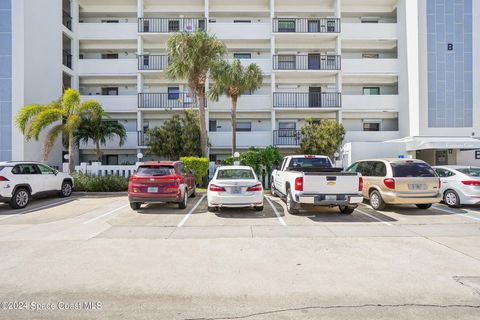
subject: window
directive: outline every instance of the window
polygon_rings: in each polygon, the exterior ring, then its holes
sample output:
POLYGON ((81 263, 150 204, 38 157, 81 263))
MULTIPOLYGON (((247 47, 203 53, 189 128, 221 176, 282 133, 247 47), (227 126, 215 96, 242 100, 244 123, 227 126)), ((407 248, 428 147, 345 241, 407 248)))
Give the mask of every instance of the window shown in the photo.
POLYGON ((251 23, 251 20, 234 20, 234 23, 251 23))
POLYGON ((328 20, 327 23, 327 32, 336 32, 336 24, 337 24, 336 20, 328 20))
POLYGON ((104 59, 118 59, 119 57, 118 53, 108 53, 106 54, 101 54, 101 58, 104 59))
POLYGON ((278 69, 281 70, 295 70, 296 68, 296 59, 295 55, 279 55, 278 57, 277 55, 278 63, 278 69))
POLYGON ((168 99, 171 100, 178 100, 180 98, 180 94, 179 87, 168 87, 168 99))
POLYGON ((403 162, 401 163, 393 163, 391 164, 393 172, 393 177, 435 177, 436 175, 433 169, 425 163, 403 162))
POLYGON ((118 87, 103 87, 102 90, 102 95, 118 95, 118 87))
POLYGON ((378 177, 385 177, 386 175, 386 170, 387 172, 386 165, 382 162, 373 162, 372 166, 372 170, 373 176, 378 177))
POLYGON ((251 53, 234 53, 234 58, 237 59, 251 59, 251 53))
POLYGON ((217 120, 209 120, 209 131, 212 132, 216 132, 217 130, 217 120))
POLYGON ((310 168, 314 167, 319 168, 330 168, 333 166, 332 165, 329 158, 323 157, 312 157, 310 158, 292 158, 289 164, 289 167, 294 168, 310 168))
POLYGON ((205 22, 207 21, 203 19, 200 19, 198 22, 198 29, 204 31, 205 31, 206 27, 205 22))
POLYGON ((378 122, 364 122, 363 125, 363 131, 380 131, 380 123, 378 122))
POLYGON ((346 171, 349 172, 357 172, 357 170, 359 163, 355 163, 353 164, 349 167, 348 167, 346 171))
POLYGON ((172 175, 175 173, 174 168, 173 166, 140 166, 137 171, 136 175, 139 176, 165 176, 172 175))
POLYGON ((148 55, 144 55, 143 58, 143 65, 146 67, 148 67, 150 63, 150 56, 148 55))
POLYGON ((148 120, 144 120, 143 125, 143 133, 147 133, 147 132, 149 129, 149 122, 148 120))
POLYGON ((367 59, 379 59, 379 54, 377 53, 363 53, 362 56, 362 58, 367 59))
POLYGON ((28 174, 38 174, 40 173, 39 170, 37 166, 33 164, 18 164, 20 165, 16 165, 12 170, 12 173, 15 174, 19 174, 23 175, 28 174))
POLYGON ((250 132, 251 130, 251 122, 237 122, 237 131, 240 132, 250 132))
POLYGON ((278 32, 295 32, 296 28, 296 24, 295 20, 279 20, 278 23, 278 32))
POLYGON ((380 95, 380 87, 363 87, 363 95, 380 95))
POLYGON ((149 29, 150 24, 149 22, 151 21, 147 20, 143 20, 143 32, 149 32, 149 30, 150 28, 149 29))
POLYGON ((180 24, 179 20, 169 20, 168 23, 168 31, 171 32, 176 32, 180 31, 180 24))
MULTIPOLYGON (((480 168, 471 167, 469 168, 460 168, 456 170, 458 171, 469 176, 474 177, 480 177, 480 168)), ((448 171, 447 169, 446 171, 448 171)), ((452 174, 453 176, 453 173, 452 174)))
POLYGON ((252 169, 223 169, 219 170, 217 175, 217 179, 222 180, 236 180, 251 179, 255 179, 255 176, 252 169))
POLYGON ((290 122, 279 122, 279 130, 296 130, 296 122, 292 121, 290 122))
POLYGON ((361 23, 379 23, 380 18, 378 17, 362 17, 361 19, 361 23))
POLYGON ((117 19, 103 19, 102 18, 101 23, 119 23, 119 20, 117 19))
POLYGON ((53 174, 56 172, 53 169, 43 164, 39 164, 38 167, 42 175, 43 174, 53 174))
POLYGON ((448 170, 439 168, 435 168, 437 169, 434 169, 438 175, 438 176, 443 178, 450 177, 455 175, 454 173, 448 170))

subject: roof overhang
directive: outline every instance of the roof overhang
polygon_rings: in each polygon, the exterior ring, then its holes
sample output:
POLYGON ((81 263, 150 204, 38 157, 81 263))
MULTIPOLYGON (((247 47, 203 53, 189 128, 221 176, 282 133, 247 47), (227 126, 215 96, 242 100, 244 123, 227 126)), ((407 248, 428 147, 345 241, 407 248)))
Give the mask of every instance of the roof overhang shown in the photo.
POLYGON ((454 149, 467 150, 480 149, 480 140, 470 137, 407 137, 402 139, 392 140, 389 142, 405 143, 406 147, 406 151, 426 150, 433 149, 454 149))

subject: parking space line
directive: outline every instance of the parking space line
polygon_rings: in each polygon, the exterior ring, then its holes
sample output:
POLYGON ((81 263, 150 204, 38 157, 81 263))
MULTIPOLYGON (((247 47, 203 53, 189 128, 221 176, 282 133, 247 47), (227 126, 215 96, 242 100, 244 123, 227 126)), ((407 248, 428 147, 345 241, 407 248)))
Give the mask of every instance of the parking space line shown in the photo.
POLYGON ((184 225, 191 215, 197 208, 205 197, 205 195, 203 195, 190 211, 185 215, 185 217, 181 220, 177 226, 178 227, 180 228, 181 227, 184 225))
POLYGON ((17 213, 12 213, 12 214, 5 217, 1 217, 0 220, 0 221, 3 220, 29 213, 45 209, 47 209, 54 206, 69 202, 78 198, 69 198, 63 200, 52 203, 42 206, 33 208, 17 213))
POLYGON ((376 217, 361 210, 357 208, 354 210, 356 211, 371 218, 380 222, 386 225, 391 226, 392 226, 392 224, 388 222, 376 217))
POLYGON ((276 215, 281 225, 286 227, 287 225, 286 223, 274 205, 268 197, 264 195, 265 198, 269 204, 272 208, 276 215))
POLYGON ((84 224, 88 224, 101 218, 114 213, 124 208, 129 206, 129 204, 125 205, 110 211, 106 213, 101 215, 88 220, 83 223, 84 224))
MULTIPOLYGON (((479 221, 480 221, 480 219, 479 217, 475 217, 467 214, 455 212, 455 211, 444 208, 437 206, 433 206, 434 209, 445 212, 458 216, 460 216, 474 220, 479 221)), ((468 209, 467 212, 469 212, 468 209)))

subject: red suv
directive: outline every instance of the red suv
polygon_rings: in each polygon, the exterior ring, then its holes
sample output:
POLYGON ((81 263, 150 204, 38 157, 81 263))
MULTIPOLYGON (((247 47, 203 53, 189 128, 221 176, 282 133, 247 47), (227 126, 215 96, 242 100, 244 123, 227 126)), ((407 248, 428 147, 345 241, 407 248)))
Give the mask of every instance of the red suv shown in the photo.
POLYGON ((139 166, 135 174, 130 177, 128 189, 128 196, 131 208, 138 211, 142 203, 178 203, 179 210, 187 207, 187 198, 195 196, 196 191, 195 178, 192 174, 185 171, 183 162, 177 161, 160 161, 158 162, 147 162, 139 166))

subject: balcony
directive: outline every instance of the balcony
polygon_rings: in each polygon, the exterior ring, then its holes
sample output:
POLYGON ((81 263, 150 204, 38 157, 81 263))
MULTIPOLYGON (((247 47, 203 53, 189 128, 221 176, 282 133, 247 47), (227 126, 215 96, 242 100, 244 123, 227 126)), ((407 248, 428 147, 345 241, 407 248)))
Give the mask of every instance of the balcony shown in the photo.
POLYGON ((148 135, 142 131, 138 131, 137 134, 137 142, 138 146, 146 147, 148 144, 148 135))
POLYGON ((378 142, 392 140, 401 138, 399 131, 347 131, 345 136, 344 143, 351 142, 378 142))
POLYGON ((394 94, 390 95, 350 95, 342 94, 342 110, 345 111, 356 111, 354 112, 371 111, 382 112, 386 111, 399 112, 399 96, 394 94))
POLYGON ((300 130, 274 130, 273 133, 273 145, 276 146, 293 146, 295 147, 300 145, 302 139, 302 135, 300 130))
MULTIPOLYGON (((106 140, 106 144, 101 146, 102 149, 125 149, 127 148, 132 149, 137 147, 137 132, 127 132, 127 138, 124 145, 123 146, 119 146, 119 140, 118 136, 115 136, 114 138, 106 140)), ((91 142, 89 139, 89 143, 85 143, 81 142, 80 144, 80 148, 83 149, 95 149, 95 145, 92 140, 91 142)))
POLYGON ((342 61, 342 72, 350 74, 372 74, 376 75, 389 74, 398 74, 398 59, 390 58, 392 59, 350 59, 344 58, 342 61))
MULTIPOLYGON (((271 74, 272 70, 272 66, 271 59, 239 59, 242 65, 242 66, 246 67, 250 64, 256 64, 261 69, 263 74, 271 74)), ((235 59, 229 59, 229 62, 231 62, 235 59)))
POLYGON ((194 108, 194 99, 190 93, 186 92, 174 93, 138 93, 138 108, 143 109, 179 109, 194 108))
POLYGON ((138 18, 138 33, 164 33, 187 32, 194 32, 198 29, 205 31, 206 29, 206 19, 202 18, 138 18))
POLYGON ((79 23, 78 26, 78 34, 80 40, 137 40, 137 23, 79 23))
POLYGON ((65 27, 71 31, 72 31, 72 18, 68 12, 64 11, 63 10, 62 22, 65 27))
POLYGON ((334 33, 340 33, 340 18, 273 18, 273 33, 306 33, 311 34, 334 33))
POLYGON ((341 93, 335 92, 312 92, 308 93, 298 92, 275 92, 273 95, 273 107, 276 108, 286 109, 287 108, 314 108, 318 109, 325 108, 340 108, 342 105, 341 97, 341 93))
POLYGON ((388 40, 395 40, 398 38, 397 29, 397 23, 342 23, 342 38, 345 40, 373 40, 377 39, 388 40))
MULTIPOLYGON (((237 148, 245 149, 251 147, 263 147, 268 146, 272 144, 272 131, 251 131, 249 132, 237 132, 236 139, 237 148)), ((230 131, 228 132, 209 132, 209 141, 211 145, 211 148, 223 149, 232 148, 232 132, 230 131)))
MULTIPOLYGON (((246 111, 250 112, 261 111, 271 111, 271 99, 270 95, 259 95, 253 94, 251 95, 245 95, 241 96, 238 100, 237 109, 238 112, 246 111)), ((229 98, 225 96, 221 96, 218 102, 209 102, 209 111, 222 111, 229 112, 231 109, 231 103, 229 98)))
POLYGON ((112 76, 116 76, 135 75, 137 71, 137 59, 80 59, 78 62, 78 66, 79 74, 83 76, 99 75, 112 76))
POLYGON ((341 57, 338 55, 322 55, 318 54, 298 55, 294 55, 283 54, 279 55, 273 55, 273 70, 299 70, 318 71, 327 70, 325 71, 340 70, 341 68, 341 57))
POLYGON ((63 65, 71 69, 72 69, 72 57, 71 53, 65 50, 63 50, 63 65))
POLYGON ((102 106, 106 112, 136 112, 137 106, 137 95, 82 95, 81 98, 82 102, 87 100, 94 99, 98 101, 102 106))
POLYGON ((210 23, 209 28, 210 33, 214 34, 220 39, 236 39, 247 40, 270 39, 271 34, 270 31, 270 23, 210 23))
POLYGON ((168 63, 168 56, 166 55, 139 55, 138 58, 138 70, 150 71, 155 70, 163 70, 167 67, 168 63))

